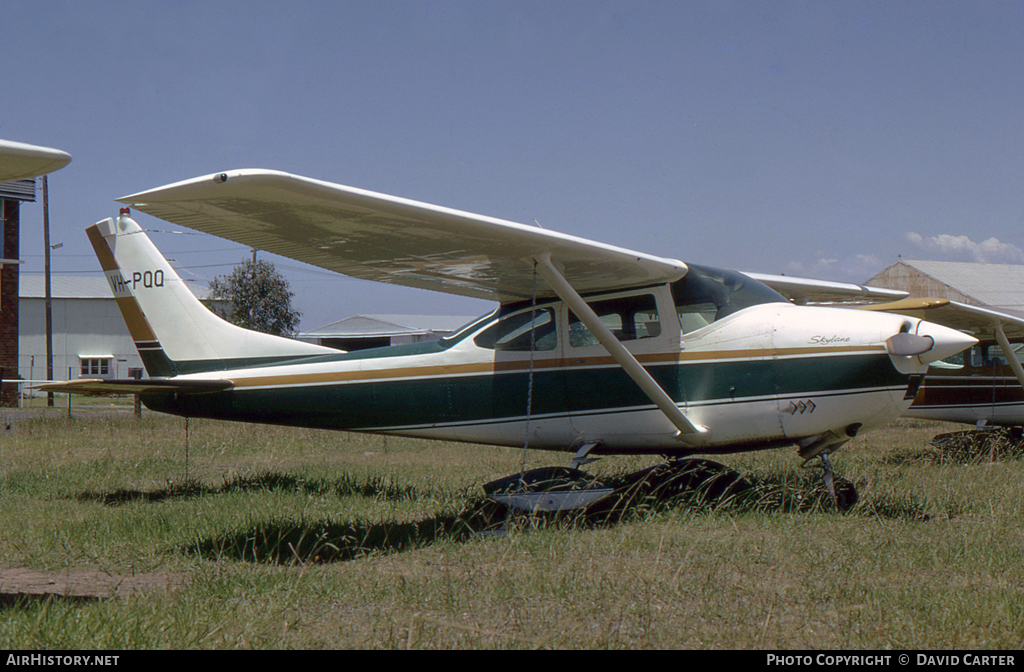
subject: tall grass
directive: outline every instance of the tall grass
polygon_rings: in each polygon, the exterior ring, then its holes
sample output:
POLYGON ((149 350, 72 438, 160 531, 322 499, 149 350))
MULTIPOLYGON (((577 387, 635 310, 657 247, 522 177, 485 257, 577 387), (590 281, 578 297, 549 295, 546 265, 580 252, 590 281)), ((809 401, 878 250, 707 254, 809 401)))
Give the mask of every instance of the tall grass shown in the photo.
MULTIPOLYGON (((1013 455, 978 461, 926 459, 932 436, 955 428, 907 420, 853 441, 833 457, 838 472, 858 485, 861 501, 848 513, 835 512, 814 469, 801 469, 794 451, 778 450, 722 458, 742 475, 747 488, 720 493, 696 486, 664 501, 634 495, 588 511, 548 516, 511 514, 482 498, 481 484, 519 470, 524 455, 518 450, 192 420, 186 444, 184 420, 158 416, 19 419, 0 438, 0 645, 9 648, 230 648, 234 647, 487 648, 699 648, 1019 648, 1024 641, 1022 543, 1019 527, 1024 499, 1024 464, 1013 455), (50 588, 19 583, 13 569, 50 577, 50 588)), ((609 483, 656 462, 645 458, 606 458, 588 468, 609 483)), ((568 456, 530 452, 527 465, 566 464, 568 456)))

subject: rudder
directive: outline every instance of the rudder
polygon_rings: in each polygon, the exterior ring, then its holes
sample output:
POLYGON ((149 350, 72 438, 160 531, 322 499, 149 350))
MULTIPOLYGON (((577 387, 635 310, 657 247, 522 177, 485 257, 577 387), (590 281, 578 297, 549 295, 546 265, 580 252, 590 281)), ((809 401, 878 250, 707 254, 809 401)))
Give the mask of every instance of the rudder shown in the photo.
POLYGON ((116 301, 149 375, 157 377, 269 364, 295 358, 339 352, 333 349, 249 330, 231 324, 215 315, 196 298, 125 208, 117 219, 106 219, 88 228, 87 232, 116 301))

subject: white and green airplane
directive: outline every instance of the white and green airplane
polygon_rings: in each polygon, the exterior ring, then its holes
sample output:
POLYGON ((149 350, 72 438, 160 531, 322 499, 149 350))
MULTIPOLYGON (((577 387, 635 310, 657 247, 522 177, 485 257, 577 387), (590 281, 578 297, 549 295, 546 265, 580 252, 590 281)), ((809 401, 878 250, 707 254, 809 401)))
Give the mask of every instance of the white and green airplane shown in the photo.
MULTIPOLYGON (((196 299, 124 207, 120 216, 91 226, 87 232, 150 377, 143 381, 75 380, 42 388, 75 393, 136 392, 150 409, 179 415, 568 451, 579 465, 588 454, 710 455, 794 445, 805 460, 826 455, 860 433, 884 425, 907 410, 929 364, 972 346, 975 337, 917 317, 878 311, 799 305, 750 275, 654 256, 534 227, 274 171, 240 170, 196 178, 117 199, 130 207, 174 223, 351 276, 496 301, 500 307, 438 342, 347 352, 245 330, 219 319, 196 299)), ((758 276, 818 301, 887 301, 903 294, 855 286, 758 276)))

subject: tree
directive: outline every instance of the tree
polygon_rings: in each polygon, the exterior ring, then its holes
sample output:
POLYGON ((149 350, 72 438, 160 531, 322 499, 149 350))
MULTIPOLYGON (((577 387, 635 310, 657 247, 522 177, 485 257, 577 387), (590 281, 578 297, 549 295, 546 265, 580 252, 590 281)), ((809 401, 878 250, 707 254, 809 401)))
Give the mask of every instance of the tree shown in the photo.
POLYGON ((282 336, 294 336, 298 328, 300 313, 292 309, 291 300, 293 294, 286 279, 275 268, 272 262, 253 259, 243 261, 228 275, 215 277, 210 284, 211 298, 229 301, 226 309, 211 308, 219 316, 236 325, 265 333, 282 336))

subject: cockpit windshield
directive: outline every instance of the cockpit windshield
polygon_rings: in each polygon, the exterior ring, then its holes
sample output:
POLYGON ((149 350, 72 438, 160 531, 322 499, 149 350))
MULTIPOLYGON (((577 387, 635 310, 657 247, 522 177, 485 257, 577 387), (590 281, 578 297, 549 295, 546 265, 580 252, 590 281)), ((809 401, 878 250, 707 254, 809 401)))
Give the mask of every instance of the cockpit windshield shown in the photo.
POLYGON ((683 334, 692 332, 747 307, 764 303, 787 302, 784 297, 765 285, 741 273, 688 264, 689 270, 685 276, 671 285, 673 298, 683 334))

